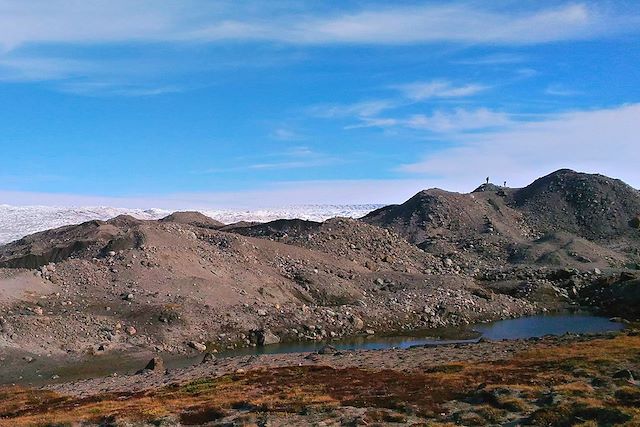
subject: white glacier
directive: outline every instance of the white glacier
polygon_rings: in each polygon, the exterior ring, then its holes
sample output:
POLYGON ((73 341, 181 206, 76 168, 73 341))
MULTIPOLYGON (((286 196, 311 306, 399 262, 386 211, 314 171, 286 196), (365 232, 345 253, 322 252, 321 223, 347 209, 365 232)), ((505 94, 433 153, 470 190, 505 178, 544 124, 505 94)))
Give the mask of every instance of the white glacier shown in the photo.
MULTIPOLYGON (((41 206, 16 206, 0 204, 0 245, 13 241, 33 233, 66 225, 76 224, 91 220, 106 220, 122 214, 126 214, 141 219, 158 219, 168 215, 171 211, 160 209, 134 209, 107 207, 63 207, 41 206)), ((319 221, 338 216, 355 218, 363 216, 369 212, 382 206, 377 204, 367 204, 365 205, 304 205, 252 210, 223 209, 213 210, 198 210, 204 214, 226 224, 242 221, 251 221, 264 222, 279 219, 287 219, 296 218, 319 221)))

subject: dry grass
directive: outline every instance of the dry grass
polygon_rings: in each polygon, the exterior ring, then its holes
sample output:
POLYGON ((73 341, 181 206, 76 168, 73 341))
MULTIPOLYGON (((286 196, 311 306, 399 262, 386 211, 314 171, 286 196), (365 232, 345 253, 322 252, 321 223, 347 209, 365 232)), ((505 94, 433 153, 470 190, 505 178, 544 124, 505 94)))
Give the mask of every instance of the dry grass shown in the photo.
POLYGON ((502 419, 506 412, 533 413, 532 421, 564 426, 573 416, 583 420, 585 424, 616 422, 631 424, 640 422, 640 415, 637 410, 639 394, 637 387, 612 383, 611 388, 593 389, 583 372, 610 377, 615 366, 636 367, 640 362, 640 337, 621 335, 613 339, 604 339, 553 346, 538 346, 507 361, 492 363, 458 363, 430 369, 426 372, 407 372, 392 370, 338 369, 322 366, 296 366, 274 369, 256 369, 243 374, 233 374, 213 379, 202 379, 184 385, 167 387, 147 393, 127 394, 107 394, 85 399, 61 396, 49 391, 9 388, 0 391, 0 426, 41 425, 79 421, 99 422, 106 419, 149 421, 171 416, 187 425, 220 418, 237 409, 247 409, 253 412, 303 413, 307 408, 320 408, 327 411, 339 406, 372 408, 371 417, 376 420, 388 414, 411 414, 425 418, 437 418, 445 403, 455 400, 467 400, 478 395, 477 384, 484 383, 483 393, 488 394, 499 388, 506 388, 512 393, 479 403, 474 412, 479 416, 469 415, 467 421, 484 419, 491 421, 502 419), (532 406, 551 390, 564 399, 561 403, 553 402, 542 408, 532 406))

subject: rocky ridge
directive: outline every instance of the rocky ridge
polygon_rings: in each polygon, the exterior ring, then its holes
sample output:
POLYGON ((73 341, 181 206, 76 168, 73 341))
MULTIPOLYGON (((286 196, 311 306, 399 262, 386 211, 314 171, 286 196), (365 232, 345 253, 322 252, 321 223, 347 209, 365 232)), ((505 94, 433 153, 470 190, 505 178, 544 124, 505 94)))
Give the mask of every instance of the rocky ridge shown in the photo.
MULTIPOLYGON (((40 232, 0 247, 0 348, 11 348, 35 354, 93 354, 139 348, 170 353, 209 351, 295 340, 329 340, 348 336, 466 324, 588 304, 609 312, 632 291, 635 279, 617 280, 619 274, 633 275, 638 261, 637 192, 619 181, 562 170, 519 190, 485 185, 468 195, 426 189, 403 204, 379 209, 361 219, 336 218, 325 221, 281 220, 261 224, 243 223, 227 226, 196 212, 175 213, 158 221, 123 216, 40 232), (595 235, 581 228, 601 211, 595 235), (557 222, 535 211, 556 208, 557 222)), ((620 312, 627 316, 636 315, 632 310, 620 312)))

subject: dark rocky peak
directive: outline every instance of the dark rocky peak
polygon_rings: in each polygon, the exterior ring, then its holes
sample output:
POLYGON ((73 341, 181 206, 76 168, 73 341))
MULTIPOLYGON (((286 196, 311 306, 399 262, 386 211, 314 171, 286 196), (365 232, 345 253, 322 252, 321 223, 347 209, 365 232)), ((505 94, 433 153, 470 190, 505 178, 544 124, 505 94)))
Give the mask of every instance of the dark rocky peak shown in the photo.
POLYGON ((162 222, 171 222, 175 223, 192 225, 201 228, 218 229, 225 226, 225 224, 196 211, 184 211, 180 212, 175 212, 159 220, 162 222))

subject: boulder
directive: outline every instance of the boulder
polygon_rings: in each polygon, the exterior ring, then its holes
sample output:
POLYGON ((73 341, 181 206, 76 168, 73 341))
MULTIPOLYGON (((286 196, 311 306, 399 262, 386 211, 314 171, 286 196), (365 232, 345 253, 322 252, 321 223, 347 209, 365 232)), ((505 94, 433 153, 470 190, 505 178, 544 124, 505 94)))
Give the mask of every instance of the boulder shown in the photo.
POLYGON ((364 327, 364 321, 358 317, 354 315, 350 319, 353 326, 353 329, 357 331, 362 330, 364 327))
POLYGON ((260 346, 275 344, 279 343, 281 341, 280 337, 276 335, 268 329, 260 329, 251 331, 250 336, 250 340, 260 346))
POLYGON ((144 369, 144 371, 164 372, 165 368, 163 359, 157 356, 151 359, 147 364, 144 369))

